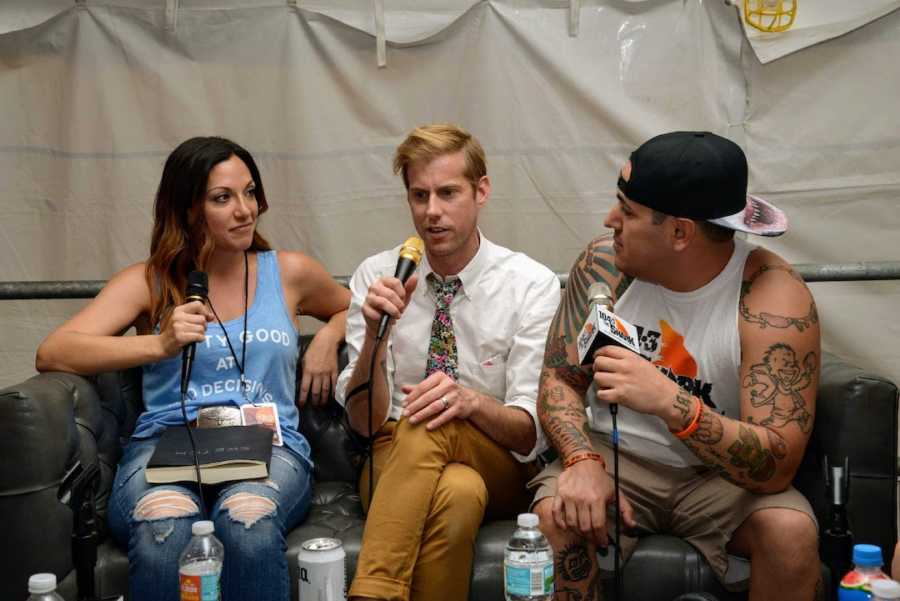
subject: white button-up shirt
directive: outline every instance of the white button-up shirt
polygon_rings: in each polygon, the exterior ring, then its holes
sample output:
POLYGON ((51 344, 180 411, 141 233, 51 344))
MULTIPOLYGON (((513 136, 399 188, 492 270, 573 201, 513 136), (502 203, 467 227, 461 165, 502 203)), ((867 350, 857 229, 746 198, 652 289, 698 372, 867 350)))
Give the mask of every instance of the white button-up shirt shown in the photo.
MULTIPOLYGON (((533 418, 537 435, 535 446, 527 456, 510 451, 520 461, 530 461, 546 448, 546 440, 537 417, 536 401, 547 333, 560 299, 560 282, 552 271, 527 256, 492 243, 482 235, 478 252, 459 274, 462 286, 449 307, 457 346, 460 385, 486 394, 509 406, 521 407, 533 418)), ((424 379, 432 326, 436 303, 426 277, 433 271, 424 255, 417 269, 419 280, 409 305, 393 327, 387 341, 386 363, 388 390, 391 402, 387 418, 401 419, 403 398, 402 385, 416 385, 424 379)), ((338 378, 335 396, 342 405, 346 402, 347 386, 358 359, 365 335, 365 323, 361 308, 371 284, 378 278, 392 276, 396 267, 400 246, 368 258, 358 267, 351 280, 352 301, 348 312, 346 337, 349 353, 349 363, 338 378)))

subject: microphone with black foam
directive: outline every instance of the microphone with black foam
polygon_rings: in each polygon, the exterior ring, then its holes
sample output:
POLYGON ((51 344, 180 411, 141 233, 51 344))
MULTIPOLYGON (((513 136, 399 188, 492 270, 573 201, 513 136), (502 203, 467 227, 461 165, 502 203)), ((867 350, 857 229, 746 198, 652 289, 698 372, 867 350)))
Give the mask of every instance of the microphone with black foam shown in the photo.
POLYGON ((613 303, 609 286, 603 282, 595 282, 588 289, 589 307, 589 313, 576 341, 580 364, 587 365, 592 364, 594 354, 598 349, 611 344, 623 347, 640 355, 637 328, 612 312, 613 303))
MULTIPOLYGON (((394 277, 400 280, 401 284, 404 284, 414 272, 421 258, 424 248, 424 243, 418 236, 412 236, 407 239, 400 248, 398 260, 394 275, 394 277)), ((390 319, 390 315, 384 314, 381 319, 377 332, 376 341, 380 341, 384 336, 390 319)))
MULTIPOLYGON (((199 301, 205 304, 208 294, 208 277, 206 273, 201 271, 191 271, 188 276, 185 298, 185 303, 199 301)), ((195 354, 196 347, 196 343, 192 342, 184 347, 182 355, 181 386, 182 395, 186 394, 195 354)))

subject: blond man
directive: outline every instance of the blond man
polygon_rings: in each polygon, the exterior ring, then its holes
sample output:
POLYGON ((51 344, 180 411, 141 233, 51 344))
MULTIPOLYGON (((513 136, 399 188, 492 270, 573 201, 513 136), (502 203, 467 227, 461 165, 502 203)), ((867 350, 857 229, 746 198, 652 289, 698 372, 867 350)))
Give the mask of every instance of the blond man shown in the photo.
POLYGON ((337 399, 345 404, 352 427, 363 436, 373 435, 374 493, 370 503, 367 465, 359 486, 368 515, 355 577, 349 593, 352 599, 459 601, 467 598, 476 534, 484 517, 511 517, 528 506, 525 484, 535 472, 533 460, 545 445, 536 414, 538 379, 547 331, 559 300, 559 281, 551 271, 534 260, 488 241, 478 227, 478 217, 492 191, 482 147, 473 136, 452 124, 436 124, 415 128, 396 150, 394 172, 402 176, 414 226, 426 250, 416 272, 404 285, 394 276, 398 247, 367 258, 351 279, 352 302, 346 331, 351 360, 337 382, 337 399), (379 321, 384 314, 392 318, 383 343, 375 345, 379 321), (347 394, 368 380, 371 387, 347 399, 347 394), (374 427, 369 432, 369 400, 374 427), (375 352, 375 370, 368 372, 375 352))

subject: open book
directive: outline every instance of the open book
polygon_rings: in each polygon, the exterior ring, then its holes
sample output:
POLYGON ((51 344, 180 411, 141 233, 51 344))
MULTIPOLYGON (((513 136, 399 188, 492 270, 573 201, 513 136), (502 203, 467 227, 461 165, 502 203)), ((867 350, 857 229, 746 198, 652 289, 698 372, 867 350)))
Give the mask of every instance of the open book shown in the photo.
MULTIPOLYGON (((272 430, 262 426, 227 426, 229 427, 192 429, 200 466, 202 484, 215 484, 227 481, 267 477, 273 439, 272 430)), ((190 440, 185 427, 170 427, 164 432, 145 470, 147 483, 155 484, 197 480, 190 440)))

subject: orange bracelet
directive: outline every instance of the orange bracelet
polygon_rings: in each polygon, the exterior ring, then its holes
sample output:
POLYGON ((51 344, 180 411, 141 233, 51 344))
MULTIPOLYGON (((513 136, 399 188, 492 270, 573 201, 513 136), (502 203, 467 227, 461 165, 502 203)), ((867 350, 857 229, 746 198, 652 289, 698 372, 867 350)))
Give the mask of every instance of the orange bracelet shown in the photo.
POLYGON ((604 459, 601 454, 593 452, 581 452, 566 458, 563 463, 564 469, 568 468, 577 463, 584 460, 591 460, 598 461, 605 470, 606 465, 604 459))
POLYGON ((701 416, 703 412, 704 404, 698 397, 694 397, 697 403, 697 412, 687 427, 678 432, 672 432, 675 437, 681 440, 686 439, 698 429, 701 416))

